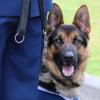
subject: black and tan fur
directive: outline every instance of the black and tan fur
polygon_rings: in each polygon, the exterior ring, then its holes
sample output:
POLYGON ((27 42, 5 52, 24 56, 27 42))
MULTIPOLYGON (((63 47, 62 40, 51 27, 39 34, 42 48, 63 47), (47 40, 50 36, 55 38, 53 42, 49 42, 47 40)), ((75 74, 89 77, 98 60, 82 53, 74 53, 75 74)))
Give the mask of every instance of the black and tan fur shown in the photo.
MULTIPOLYGON (((72 96, 77 96, 79 91, 78 91, 83 79, 83 76, 87 61, 87 59, 89 55, 88 46, 89 34, 91 30, 90 24, 90 20, 87 6, 86 5, 82 5, 77 11, 74 18, 72 25, 68 25, 64 24, 63 20, 63 16, 60 8, 56 3, 55 5, 54 3, 53 8, 49 14, 48 21, 48 25, 47 30, 49 35, 50 32, 48 48, 48 52, 46 57, 46 61, 43 65, 43 69, 41 73, 39 79, 40 81, 40 86, 41 84, 41 83, 45 83, 48 87, 52 87, 50 89, 52 90, 52 88, 56 91, 55 92, 62 94, 63 96, 74 97, 72 96), (59 66, 56 62, 55 57, 57 53, 58 55, 60 51, 61 53, 63 49, 67 48, 67 47, 71 50, 72 47, 73 51, 80 55, 79 56, 79 57, 75 71, 72 76, 67 78, 63 76, 61 71, 58 66, 59 66), (57 46, 55 43, 55 37, 57 37, 59 35, 62 42, 62 44, 57 46), (54 24, 52 20, 54 20, 56 21, 54 24), (52 16, 53 13, 53 18, 52 16), (58 17, 61 16, 60 18, 58 17), (51 19, 54 18, 56 19, 51 19), (57 16, 58 15, 60 16, 57 16)), ((78 59, 78 55, 76 55, 77 57, 78 59)), ((57 60, 57 57, 56 58, 57 60)), ((57 61, 58 63, 58 60, 57 61)))

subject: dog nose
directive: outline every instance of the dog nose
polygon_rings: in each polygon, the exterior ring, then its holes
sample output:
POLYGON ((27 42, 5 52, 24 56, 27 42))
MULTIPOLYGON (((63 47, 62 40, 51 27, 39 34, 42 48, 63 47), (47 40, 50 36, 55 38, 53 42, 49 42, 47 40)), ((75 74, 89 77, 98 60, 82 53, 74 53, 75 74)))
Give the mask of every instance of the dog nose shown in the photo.
POLYGON ((74 57, 74 53, 70 51, 68 51, 64 53, 63 56, 65 62, 69 62, 73 61, 74 57))

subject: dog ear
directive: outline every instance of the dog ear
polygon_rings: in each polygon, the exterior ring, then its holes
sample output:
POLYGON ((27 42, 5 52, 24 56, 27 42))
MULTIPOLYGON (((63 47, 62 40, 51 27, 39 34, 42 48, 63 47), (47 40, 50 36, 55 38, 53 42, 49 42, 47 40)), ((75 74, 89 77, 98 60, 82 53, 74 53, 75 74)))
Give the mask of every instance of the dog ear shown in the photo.
POLYGON ((89 38, 89 34, 91 30, 90 21, 89 13, 88 8, 86 5, 82 5, 77 11, 74 18, 73 23, 75 25, 79 28, 81 29, 81 31, 85 32, 88 38, 89 38))
POLYGON ((48 16, 48 25, 51 31, 52 30, 53 30, 61 24, 65 23, 64 22, 63 19, 63 15, 60 7, 55 3, 53 3, 53 7, 49 13, 48 16))

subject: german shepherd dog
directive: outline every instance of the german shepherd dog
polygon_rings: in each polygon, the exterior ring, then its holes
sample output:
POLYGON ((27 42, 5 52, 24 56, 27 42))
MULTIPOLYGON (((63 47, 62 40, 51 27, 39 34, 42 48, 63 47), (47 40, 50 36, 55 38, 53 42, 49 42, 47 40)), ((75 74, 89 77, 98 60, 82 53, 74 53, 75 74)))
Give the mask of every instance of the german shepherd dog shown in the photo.
POLYGON ((53 9, 50 12, 48 16, 48 21, 47 30, 49 38, 48 39, 48 52, 46 57, 46 61, 43 65, 42 67, 42 71, 39 78, 39 85, 53 92, 55 92, 67 97, 68 97, 78 96, 79 86, 80 88, 83 78, 83 73, 86 65, 87 59, 89 55, 88 51, 88 47, 89 34, 91 30, 90 23, 90 21, 88 9, 86 5, 82 5, 77 11, 74 18, 73 23, 70 25, 64 24, 62 11, 58 5, 54 3, 53 5, 53 9))

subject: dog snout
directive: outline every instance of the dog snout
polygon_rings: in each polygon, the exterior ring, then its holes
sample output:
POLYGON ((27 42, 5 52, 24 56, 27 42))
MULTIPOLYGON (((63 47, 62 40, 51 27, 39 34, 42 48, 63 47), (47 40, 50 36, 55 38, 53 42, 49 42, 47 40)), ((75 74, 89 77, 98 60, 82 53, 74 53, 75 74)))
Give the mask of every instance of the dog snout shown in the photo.
POLYGON ((71 63, 74 59, 74 53, 71 51, 66 51, 65 53, 64 51, 63 58, 64 62, 69 63, 71 63))

